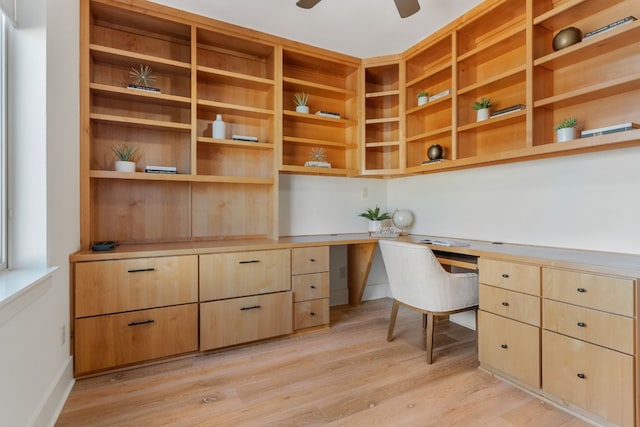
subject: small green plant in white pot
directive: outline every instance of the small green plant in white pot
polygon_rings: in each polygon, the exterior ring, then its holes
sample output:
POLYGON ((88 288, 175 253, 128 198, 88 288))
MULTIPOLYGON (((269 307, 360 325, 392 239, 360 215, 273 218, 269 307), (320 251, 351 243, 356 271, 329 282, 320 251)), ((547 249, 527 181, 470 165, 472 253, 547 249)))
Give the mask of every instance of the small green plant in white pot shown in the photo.
POLYGON ((417 95, 417 100, 418 106, 420 106, 425 104, 429 101, 428 100, 429 93, 425 91, 420 91, 417 95))
POLYGON ((553 128, 556 132, 556 136, 557 142, 564 142, 569 141, 575 139, 575 129, 577 124, 577 120, 574 116, 563 120, 557 125, 553 128))
POLYGON ((486 98, 482 97, 479 101, 475 101, 471 108, 477 111, 477 121, 483 121, 489 119, 489 109, 494 105, 490 98, 486 98))
POLYGON ((131 147, 124 144, 120 145, 112 146, 111 149, 116 157, 115 166, 115 170, 125 172, 135 172, 135 167, 136 165, 134 159, 138 149, 137 147, 131 147))
POLYGON ((369 219, 368 233, 371 234, 375 232, 381 228, 382 221, 387 220, 392 218, 389 212, 381 212, 380 208, 376 205, 375 209, 368 208, 365 212, 360 213, 359 216, 369 219))
POLYGON ((309 112, 309 108, 308 103, 309 99, 309 95, 303 92, 301 93, 295 93, 294 96, 294 103, 296 107, 295 108, 296 112, 308 114, 309 112))

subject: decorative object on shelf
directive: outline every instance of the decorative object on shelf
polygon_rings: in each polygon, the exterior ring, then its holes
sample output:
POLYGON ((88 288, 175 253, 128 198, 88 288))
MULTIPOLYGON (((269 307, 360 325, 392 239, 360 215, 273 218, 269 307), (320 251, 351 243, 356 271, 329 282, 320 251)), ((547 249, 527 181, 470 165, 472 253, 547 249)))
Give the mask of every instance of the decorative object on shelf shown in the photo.
POLYGON ((629 16, 619 20, 612 23, 589 32, 585 34, 582 40, 585 40, 591 37, 611 30, 619 26, 636 20, 635 16, 629 16))
POLYGON ((581 133, 581 138, 597 136, 626 131, 640 128, 640 125, 632 122, 628 122, 615 125, 604 127, 592 129, 584 130, 581 133))
POLYGON ((517 104, 512 106, 493 111, 490 115, 490 118, 493 118, 501 116, 507 114, 519 111, 525 109, 525 105, 523 104, 517 104))
POLYGON ((131 147, 124 144, 120 145, 112 146, 111 149, 115 154, 117 159, 115 162, 115 170, 123 172, 135 172, 135 166, 134 155, 138 152, 138 147, 131 147))
POLYGON ((395 226, 384 226, 380 225, 376 230, 370 233, 371 237, 388 238, 397 238, 400 234, 398 230, 395 226))
POLYGON ((327 157, 324 148, 320 147, 314 147, 311 151, 310 156, 311 160, 305 162, 305 166, 310 167, 318 167, 331 168, 331 164, 325 161, 327 157))
POLYGON ((236 141, 253 142, 258 142, 259 140, 257 136, 253 136, 243 135, 233 134, 231 139, 236 141))
POLYGON ((146 165, 145 170, 146 173, 172 174, 177 174, 177 168, 174 166, 149 165, 146 165))
POLYGON ((396 209, 392 216, 392 224, 400 230, 399 235, 408 235, 407 231, 413 222, 413 216, 411 212, 407 210, 401 209, 403 210, 396 209))
POLYGON ((444 150, 442 146, 438 144, 434 144, 429 147, 427 151, 427 155, 430 160, 436 160, 442 158, 444 154, 444 150))
POLYGON ((490 98, 486 98, 482 97, 479 101, 475 101, 473 105, 472 104, 472 109, 477 110, 477 121, 483 121, 488 119, 490 115, 489 110, 494 105, 490 98))
POLYGON ((581 30, 575 27, 569 27, 560 31, 554 36, 552 44, 553 50, 556 51, 560 50, 582 41, 582 34, 581 30))
POLYGON ((429 93, 425 91, 420 91, 417 95, 417 100, 418 106, 420 106, 426 104, 429 100, 429 93))
POLYGON ((152 69, 148 66, 141 65, 139 70, 134 67, 131 67, 130 76, 133 80, 132 84, 128 85, 128 88, 135 89, 144 90, 154 92, 160 92, 159 88, 151 87, 155 82, 155 76, 152 75, 152 69))
POLYGON ((320 110, 315 113, 315 115, 322 117, 324 117, 331 118, 340 119, 341 117, 340 113, 327 111, 325 110, 320 110))
POLYGON ((308 114, 309 112, 308 99, 309 101, 309 95, 303 92, 301 93, 295 93, 294 96, 294 103, 296 106, 295 111, 301 113, 308 114))
POLYGON ((391 219, 391 215, 387 212, 381 212, 379 207, 376 205, 375 209, 368 208, 365 212, 363 212, 357 215, 368 219, 369 221, 368 231, 370 235, 380 229, 382 225, 382 221, 386 220, 391 219))
POLYGON ((221 113, 216 115, 216 119, 212 124, 212 137, 216 139, 225 139, 226 132, 225 129, 225 123, 222 119, 221 113))
POLYGON ((564 142, 575 139, 575 128, 577 124, 577 120, 575 117, 567 118, 554 127, 554 129, 556 132, 557 142, 564 142))
POLYGON ((451 92, 450 88, 430 96, 429 98, 429 102, 431 102, 444 97, 450 94, 451 92))

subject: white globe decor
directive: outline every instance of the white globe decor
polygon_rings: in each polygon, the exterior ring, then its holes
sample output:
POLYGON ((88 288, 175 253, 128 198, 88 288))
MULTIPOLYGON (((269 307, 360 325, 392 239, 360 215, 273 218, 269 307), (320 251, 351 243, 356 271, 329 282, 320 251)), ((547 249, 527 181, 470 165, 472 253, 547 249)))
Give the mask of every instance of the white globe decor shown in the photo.
POLYGON ((411 225, 413 221, 413 216, 411 212, 407 210, 400 210, 396 209, 393 214, 392 219, 394 226, 400 229, 400 235, 407 235, 407 230, 411 225))

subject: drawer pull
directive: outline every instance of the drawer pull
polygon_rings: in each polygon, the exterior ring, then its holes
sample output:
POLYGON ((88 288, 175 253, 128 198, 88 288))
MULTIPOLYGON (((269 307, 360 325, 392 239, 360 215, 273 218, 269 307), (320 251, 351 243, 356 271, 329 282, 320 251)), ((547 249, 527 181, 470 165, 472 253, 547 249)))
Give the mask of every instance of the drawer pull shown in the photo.
POLYGON ((261 306, 259 305, 253 305, 255 306, 251 306, 243 307, 240 309, 241 311, 255 309, 261 308, 261 306))
POLYGON ((503 301, 502 304, 502 305, 506 307, 510 305, 509 304, 507 301, 503 301))
POLYGON ((502 344, 501 347, 503 349, 507 349, 508 347, 508 345, 504 344, 502 344))
POLYGON ((310 262, 315 262, 316 260, 312 258, 311 257, 310 262))
POLYGON ((127 270, 128 273, 132 273, 145 272, 155 271, 155 268, 146 268, 142 269, 135 269, 127 270))
POLYGON ((152 319, 150 319, 148 320, 136 322, 132 322, 127 325, 129 326, 136 326, 146 324, 154 323, 156 321, 152 319))
POLYGON ((261 261, 257 260, 248 260, 246 261, 239 261, 239 264, 245 264, 258 263, 261 261))
POLYGON ((509 278, 509 274, 505 273, 503 273, 502 276, 504 278, 509 278))
POLYGON ((584 288, 577 288, 577 291, 581 293, 585 293, 586 291, 586 289, 584 288))
POLYGON ((315 312, 310 312, 311 317, 312 316, 315 316, 315 312))
POLYGON ((315 289, 316 288, 315 285, 310 285, 311 290, 312 289, 315 289))
POLYGON ((583 322, 579 322, 578 321, 577 326, 582 327, 586 327, 586 324, 583 322))
POLYGON ((586 375, 582 373, 578 373, 577 376, 577 377, 581 379, 585 379, 586 377, 586 375))

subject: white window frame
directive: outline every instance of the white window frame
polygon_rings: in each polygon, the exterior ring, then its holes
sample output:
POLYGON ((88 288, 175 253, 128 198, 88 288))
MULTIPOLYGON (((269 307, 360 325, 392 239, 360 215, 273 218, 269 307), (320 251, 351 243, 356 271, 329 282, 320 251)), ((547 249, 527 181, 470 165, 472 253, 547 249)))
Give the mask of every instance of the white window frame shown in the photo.
POLYGON ((8 20, 3 13, 0 13, 0 271, 8 268, 8 244, 7 221, 8 210, 7 179, 8 175, 7 170, 8 166, 7 161, 7 143, 8 137, 7 124, 8 120, 7 95, 7 29, 9 25, 8 20))

